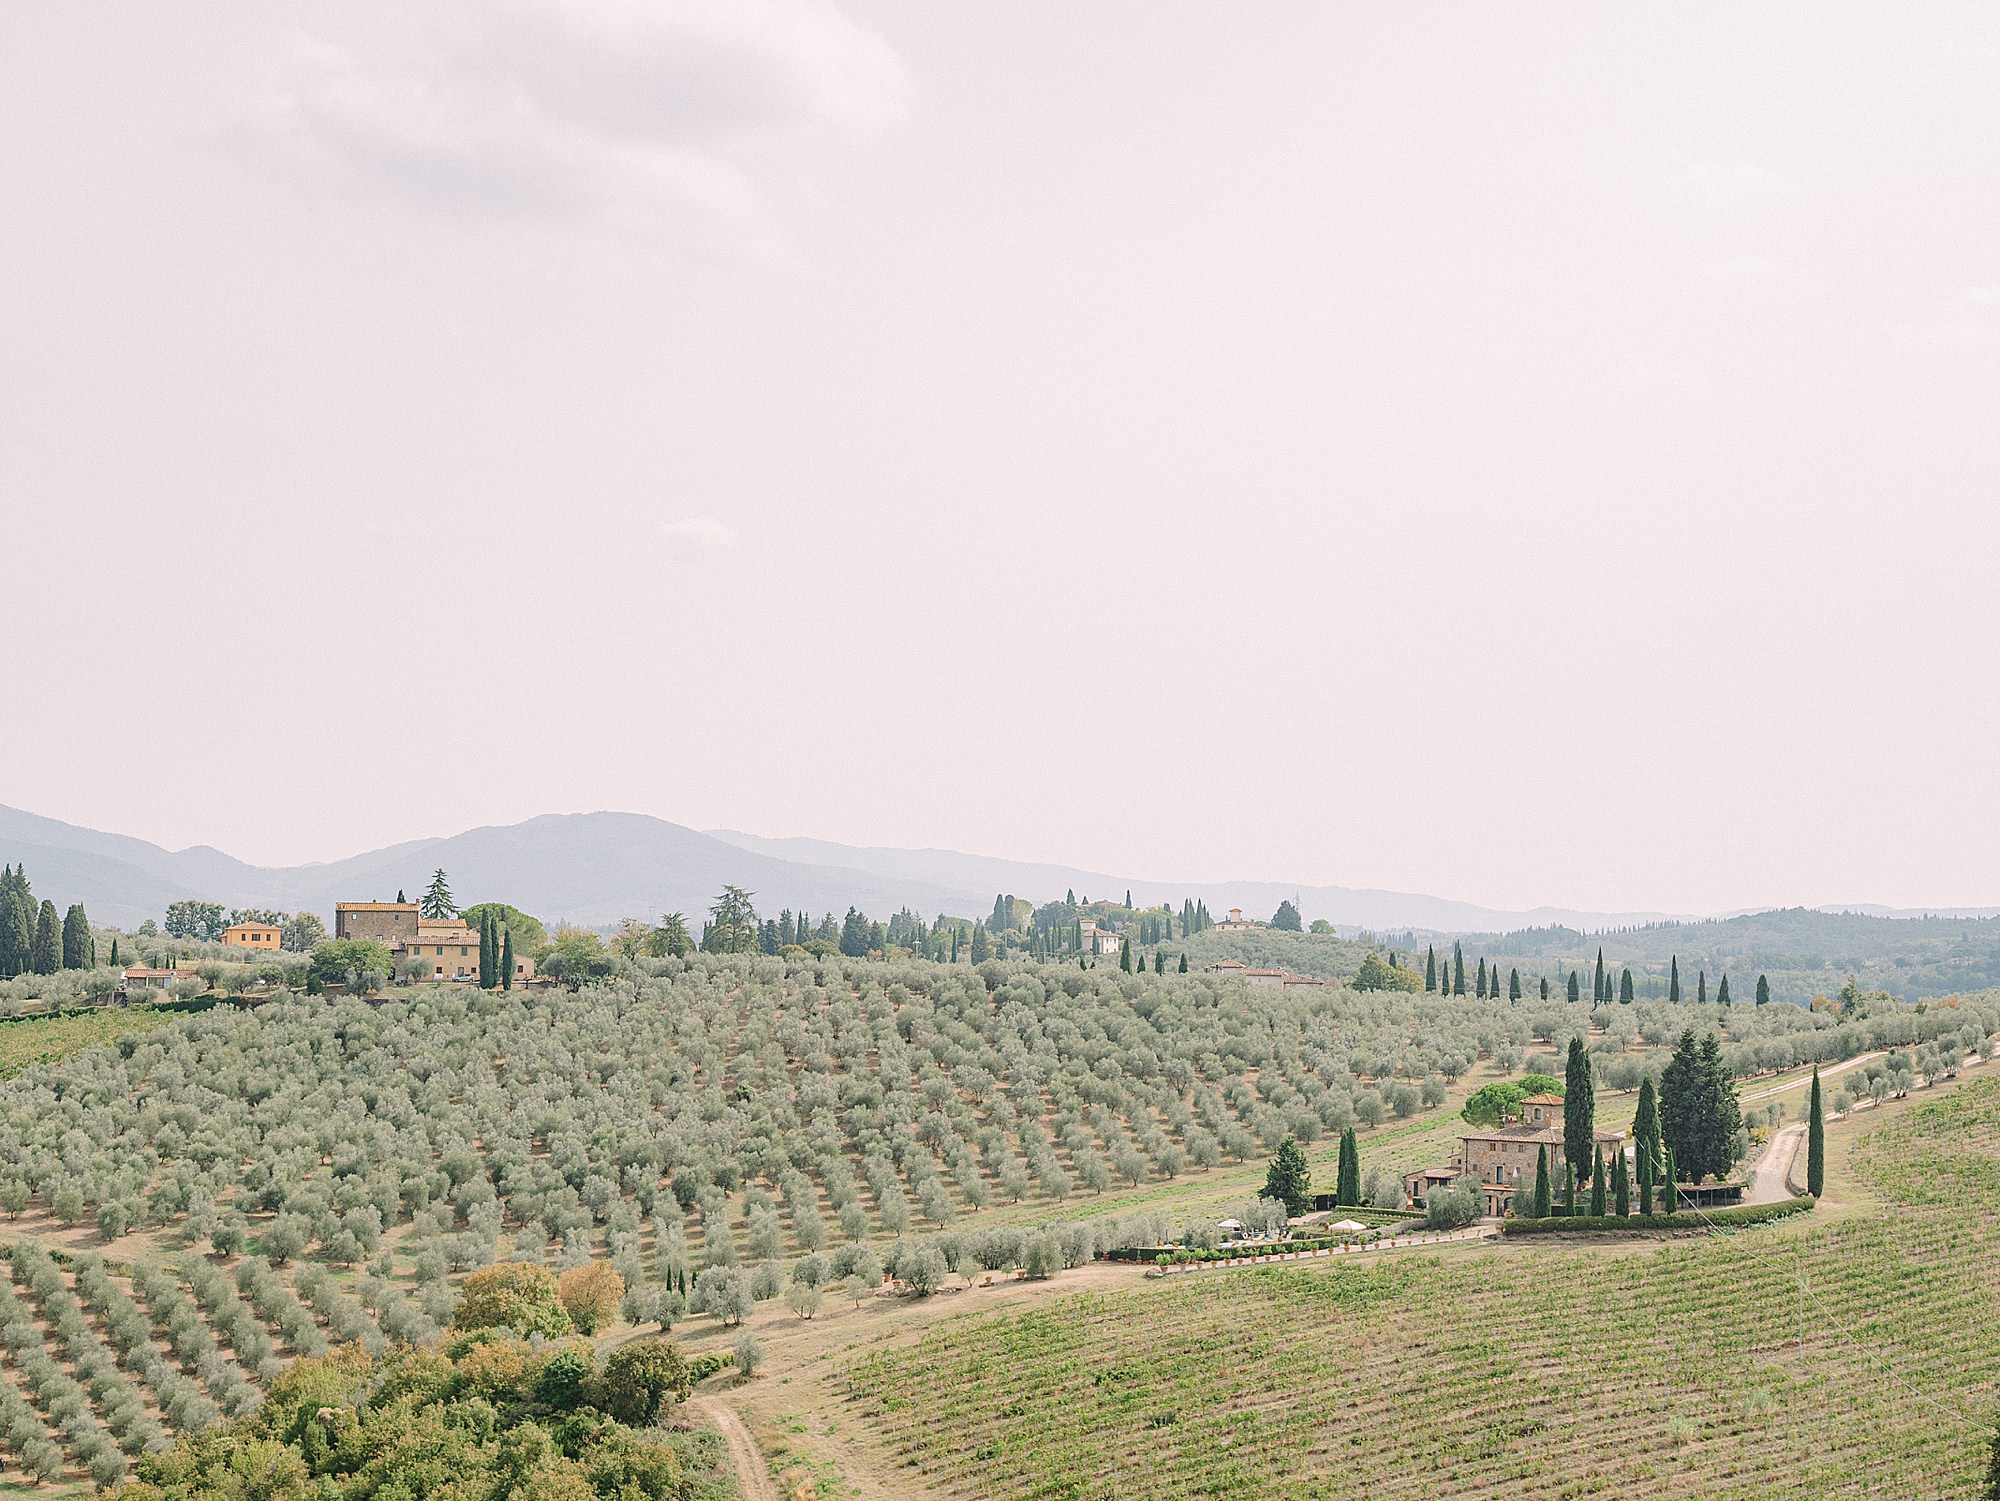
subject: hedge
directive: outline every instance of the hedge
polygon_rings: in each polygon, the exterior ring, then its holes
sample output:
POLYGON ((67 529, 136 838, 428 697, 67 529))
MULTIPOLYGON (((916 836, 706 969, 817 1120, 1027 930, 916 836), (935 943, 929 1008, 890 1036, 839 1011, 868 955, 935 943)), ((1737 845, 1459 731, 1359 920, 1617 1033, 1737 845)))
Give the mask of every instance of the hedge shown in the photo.
POLYGON ((1696 1230, 1717 1226, 1740 1226, 1769 1222, 1812 1210, 1817 1201, 1809 1195, 1769 1204, 1730 1207, 1705 1211, 1686 1210, 1668 1214, 1617 1216, 1554 1216, 1546 1218, 1511 1216, 1502 1223, 1502 1234, 1526 1235, 1548 1233, 1609 1233, 1689 1229, 1696 1230))

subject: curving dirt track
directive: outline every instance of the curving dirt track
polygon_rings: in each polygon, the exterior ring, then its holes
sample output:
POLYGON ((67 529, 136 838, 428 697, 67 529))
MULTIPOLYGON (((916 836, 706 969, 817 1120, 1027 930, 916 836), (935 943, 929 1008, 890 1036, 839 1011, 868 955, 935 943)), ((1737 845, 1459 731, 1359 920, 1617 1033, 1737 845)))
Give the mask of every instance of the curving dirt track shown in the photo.
POLYGON ((740 1417, 724 1402, 711 1394, 690 1397, 685 1405, 715 1425, 723 1435, 738 1476, 740 1487, 747 1501, 782 1501, 765 1460, 740 1417))

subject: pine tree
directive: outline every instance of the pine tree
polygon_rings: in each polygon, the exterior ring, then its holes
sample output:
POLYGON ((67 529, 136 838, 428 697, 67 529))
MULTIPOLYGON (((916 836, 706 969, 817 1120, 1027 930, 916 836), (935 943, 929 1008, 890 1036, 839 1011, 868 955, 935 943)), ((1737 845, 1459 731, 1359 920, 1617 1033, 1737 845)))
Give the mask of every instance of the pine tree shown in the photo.
POLYGON ((62 967, 66 969, 87 969, 95 967, 94 939, 82 905, 73 903, 64 917, 61 934, 62 967))
POLYGON ((40 906, 29 956, 29 968, 31 972, 44 975, 56 973, 61 967, 62 952, 60 936, 60 927, 52 901, 44 900, 40 906))
POLYGON ((1435 993, 1437 989, 1437 975, 1436 958, 1434 946, 1427 946, 1424 989, 1426 993, 1435 993))
POLYGON ((1716 1003, 1720 1006, 1729 1006, 1731 1003, 1728 978, 1725 972, 1720 979, 1716 996, 1716 1003))
POLYGON ((1612 1183, 1613 1211, 1620 1218, 1628 1217, 1631 1212, 1630 1176, 1624 1151, 1621 1147, 1614 1151, 1611 1178, 1612 1183))
POLYGON ((502 929, 502 946, 500 976, 500 985, 503 990, 511 990, 515 972, 515 959, 510 926, 502 929))
POLYGON ((1522 999, 1522 991, 1518 968, 1510 968, 1509 985, 1509 1000, 1518 1001, 1522 999))
POLYGON ((1622 971, 1619 992, 1619 1001, 1623 1004, 1631 1004, 1635 998, 1635 990, 1633 977, 1630 970, 1627 968, 1622 971))
POLYGON ((1589 1212, 1593 1217, 1604 1217, 1607 1209, 1604 1163, 1601 1155, 1593 1144, 1589 1212))
POLYGON ((1341 1206, 1358 1205, 1361 1201, 1361 1179, 1358 1154, 1358 1141, 1353 1127, 1348 1127, 1342 1133, 1339 1144, 1336 1191, 1336 1203, 1341 1206))
POLYGON ((1550 1167, 1547 1145, 1538 1146, 1538 1158, 1532 1210, 1533 1216, 1538 1219, 1547 1219, 1552 1213, 1550 1167))
POLYGON ((1670 960, 1670 976, 1668 1001, 1672 1004, 1679 1004, 1681 1000, 1681 992, 1677 961, 1677 956, 1672 956, 1670 960))
POLYGON ((1566 1158, 1572 1166, 1585 1162, 1588 1154, 1594 1151, 1594 1088, 1591 1062, 1581 1037, 1573 1037, 1569 1045, 1565 1074, 1564 1143, 1566 1158))
POLYGON ((1822 1194, 1824 1181, 1824 1122, 1819 1069, 1815 1066, 1811 1084, 1807 1149, 1807 1192, 1817 1198, 1822 1194))
POLYGON ((1262 1197, 1276 1199, 1284 1203, 1289 1214, 1296 1216, 1311 1211, 1310 1169, 1303 1151, 1292 1137, 1286 1136, 1269 1164, 1262 1197))
POLYGON ((1760 975, 1757 982, 1755 996, 1755 1004, 1759 1006, 1767 1004, 1770 998, 1770 990, 1767 976, 1760 975))
POLYGON ((1580 983, 1578 971, 1572 970, 1569 976, 1567 984, 1567 998, 1569 1003, 1573 1005, 1579 1003, 1580 997, 1580 983))
POLYGON ((419 918, 436 921, 457 916, 458 910, 446 880, 445 870, 437 868, 429 887, 419 903, 419 918))

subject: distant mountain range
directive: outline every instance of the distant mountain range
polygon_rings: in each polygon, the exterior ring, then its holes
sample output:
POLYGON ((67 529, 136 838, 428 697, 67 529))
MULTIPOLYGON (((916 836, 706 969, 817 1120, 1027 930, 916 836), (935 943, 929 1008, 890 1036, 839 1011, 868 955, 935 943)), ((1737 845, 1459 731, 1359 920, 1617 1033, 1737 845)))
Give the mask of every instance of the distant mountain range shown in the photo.
POLYGON ((1418 894, 1270 882, 1172 883, 937 850, 856 847, 805 838, 766 838, 730 830, 699 831, 646 815, 612 812, 540 816, 517 824, 400 844, 331 862, 288 867, 256 867, 205 845, 172 852, 150 843, 0 806, 0 863, 24 863, 36 891, 63 904, 81 900, 96 920, 126 926, 162 916, 168 903, 191 896, 234 906, 316 911, 329 920, 335 900, 391 899, 398 889, 415 894, 441 866, 460 901, 505 900, 542 918, 596 926, 678 910, 695 918, 726 882, 752 890, 761 911, 843 912, 851 905, 880 919, 905 906, 924 915, 985 916, 999 892, 1045 902, 1073 890, 1082 898, 1122 899, 1128 890, 1140 904, 1199 899, 1218 917, 1234 906, 1267 919, 1287 897, 1298 902, 1307 921, 1323 918, 1346 930, 1498 933, 1553 926, 1590 931, 1634 927, 1686 915, 1650 912, 1601 913, 1562 908, 1507 911, 1418 894))

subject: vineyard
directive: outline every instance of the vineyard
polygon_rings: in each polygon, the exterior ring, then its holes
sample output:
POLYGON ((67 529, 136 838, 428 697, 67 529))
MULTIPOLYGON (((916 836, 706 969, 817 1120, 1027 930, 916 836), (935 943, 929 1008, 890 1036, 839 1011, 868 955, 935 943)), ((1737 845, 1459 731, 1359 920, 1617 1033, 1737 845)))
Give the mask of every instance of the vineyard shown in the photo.
MULTIPOLYGON (((1535 1046, 1594 1024, 1590 1008, 1396 992, 1248 991, 1239 982, 1026 965, 955 966, 705 956, 648 962, 581 993, 415 988, 379 1003, 282 996, 256 1008, 7 1022, 68 1031, 19 1037, 25 1066, 0 1088, 0 1236, 9 1246, 0 1312, 0 1479, 80 1483, 116 1480, 133 1456, 255 1406, 288 1359, 356 1341, 368 1351, 434 1336, 450 1319, 464 1273, 497 1260, 606 1261, 623 1275, 626 1322, 671 1322, 708 1268, 742 1268, 750 1297, 774 1299, 791 1280, 784 1261, 830 1250, 838 1274, 858 1243, 903 1241, 921 1263, 936 1235, 946 1265, 1014 1266, 1036 1246, 1070 1264, 1090 1256, 1090 1207, 1148 1194, 1157 1236, 1163 1205, 1214 1198, 1212 1184, 1245 1183, 1284 1136, 1323 1143, 1350 1123, 1386 1140, 1450 1133, 1445 1105, 1467 1071, 1517 1068, 1535 1046), (993 1229, 1060 1218, 1073 1222, 1058 1238, 993 1229)), ((1600 1007, 1591 1045, 1608 1059, 1689 1025, 1724 1026, 1738 1067, 1989 1033, 2000 1010, 1974 1003, 1842 1024, 1794 1008, 1600 1007)))
POLYGON ((851 1390, 864 1413, 945 1489, 1028 1497, 1196 1496, 1623 1496, 1970 1495, 1986 1464, 2000 1360, 1990 1336, 1992 1288, 2000 1284, 2000 1227, 1993 1190, 2000 1173, 2000 1081, 1980 1081, 1862 1134, 1848 1166, 1857 1183, 1903 1202, 1833 1220, 1613 1255, 1575 1251, 1481 1252, 1309 1270, 1272 1269, 1049 1300, 1025 1315, 942 1321, 913 1347, 877 1352, 852 1371, 851 1390), (940 1390, 954 1393, 949 1423, 928 1398, 940 1390))

